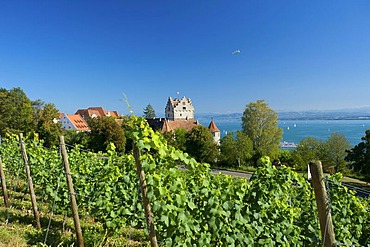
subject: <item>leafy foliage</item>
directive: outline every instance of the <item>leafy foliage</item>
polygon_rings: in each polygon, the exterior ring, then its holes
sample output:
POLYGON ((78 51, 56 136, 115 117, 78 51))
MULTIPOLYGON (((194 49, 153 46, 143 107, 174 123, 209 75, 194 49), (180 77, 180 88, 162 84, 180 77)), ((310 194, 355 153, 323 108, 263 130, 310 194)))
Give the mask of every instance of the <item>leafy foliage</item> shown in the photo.
POLYGON ((280 142, 282 139, 282 129, 278 127, 278 116, 276 112, 271 109, 265 101, 261 100, 257 100, 256 102, 249 103, 246 107, 243 113, 242 120, 242 127, 243 131, 252 141, 255 154, 255 160, 265 155, 269 156, 273 159, 275 159, 277 155, 280 148, 280 142))
MULTIPOLYGON (((146 174, 148 196, 152 206, 154 223, 156 227, 159 241, 165 246, 304 246, 316 246, 315 239, 320 239, 316 205, 311 187, 307 181, 285 166, 278 168, 272 166, 267 157, 262 157, 260 166, 251 180, 221 175, 213 175, 207 164, 199 163, 187 154, 167 144, 162 135, 153 131, 144 119, 133 116, 127 124, 129 131, 129 137, 140 152, 140 161, 146 174), (179 165, 186 166, 185 170, 179 169, 179 165)), ((93 153, 83 151, 77 146, 69 150, 68 155, 80 213, 87 214, 104 223, 105 228, 110 231, 115 231, 124 226, 145 227, 146 223, 132 154, 118 155, 114 145, 108 145, 106 152, 93 153)), ((331 187, 330 194, 332 203, 335 228, 338 234, 337 241, 343 243, 364 245, 368 244, 370 214, 367 200, 355 197, 339 185, 331 187)), ((31 169, 37 188, 36 192, 50 203, 57 197, 56 210, 64 211, 68 206, 68 194, 64 180, 63 168, 57 150, 47 150, 39 143, 29 142, 27 147, 31 169)), ((20 153, 15 141, 9 136, 0 147, 0 151, 7 170, 18 170, 20 153)))
POLYGON ((342 186, 341 182, 342 176, 339 172, 336 174, 328 177, 329 185, 330 189, 329 190, 334 227, 336 239, 339 239, 341 243, 349 245, 359 246, 370 245, 370 217, 369 200, 363 200, 360 198, 355 196, 355 192, 351 191, 346 187, 342 186))
POLYGON ((144 109, 143 113, 144 113, 143 117, 147 119, 155 118, 156 116, 156 114, 154 108, 150 105, 152 104, 148 104, 144 109))
POLYGON ((296 149, 294 150, 292 155, 295 161, 295 167, 299 170, 306 170, 309 163, 313 160, 320 160, 321 154, 320 149, 321 151, 322 141, 312 137, 307 137, 300 141, 300 143, 298 144, 296 149))
POLYGON ((221 162, 223 166, 230 167, 240 167, 246 165, 249 160, 252 156, 253 152, 253 145, 251 139, 247 135, 240 131, 236 131, 236 138, 233 133, 229 133, 221 139, 221 143, 220 147, 221 153, 221 162))
POLYGON ((347 163, 345 159, 347 153, 346 151, 352 146, 346 137, 338 133, 332 133, 326 141, 319 140, 313 137, 309 137, 305 138, 298 144, 296 149, 292 153, 292 157, 295 162, 295 167, 299 170, 305 170, 310 161, 315 160, 321 160, 323 165, 323 171, 331 173, 338 172, 342 172, 346 170, 347 163))
POLYGON ((346 161, 351 162, 351 165, 355 171, 363 175, 369 179, 370 177, 370 130, 366 130, 365 135, 365 136, 361 138, 362 141, 353 148, 352 149, 347 151, 346 161))
POLYGON ((44 140, 44 144, 46 147, 50 147, 54 146, 58 144, 58 139, 61 134, 61 123, 56 123, 55 124, 54 119, 59 119, 59 111, 60 110, 56 109, 55 105, 51 103, 46 103, 48 104, 42 104, 40 109, 38 109, 38 115, 36 118, 37 123, 36 128, 36 130, 39 134, 40 139, 44 140))
POLYGON ((186 150, 186 140, 187 140, 186 136, 187 132, 185 129, 181 128, 178 128, 173 131, 168 131, 164 133, 163 134, 163 135, 166 140, 168 144, 180 150, 185 152, 186 150))
POLYGON ((345 160, 346 155, 347 155, 346 151, 350 149, 351 145, 348 139, 344 135, 337 133, 332 133, 328 138, 323 144, 321 159, 323 166, 323 170, 329 171, 331 167, 334 172, 343 172, 347 164, 345 160))
POLYGON ((90 118, 88 121, 91 131, 90 136, 89 147, 95 151, 103 151, 107 148, 110 143, 114 143, 114 144, 119 152, 124 152, 125 148, 126 138, 122 127, 116 122, 114 117, 99 117, 97 118, 90 118))
POLYGON ((197 160, 201 162, 206 162, 212 164, 217 160, 218 154, 218 150, 217 145, 214 141, 213 137, 209 129, 204 126, 199 125, 194 127, 191 131, 186 134, 186 151, 193 157, 197 160))
POLYGON ((25 132, 27 133, 34 130, 33 111, 31 101, 24 92, 21 88, 14 88, 10 90, 7 90, 3 88, 0 88, 0 135, 3 136, 7 133, 16 133, 25 132))

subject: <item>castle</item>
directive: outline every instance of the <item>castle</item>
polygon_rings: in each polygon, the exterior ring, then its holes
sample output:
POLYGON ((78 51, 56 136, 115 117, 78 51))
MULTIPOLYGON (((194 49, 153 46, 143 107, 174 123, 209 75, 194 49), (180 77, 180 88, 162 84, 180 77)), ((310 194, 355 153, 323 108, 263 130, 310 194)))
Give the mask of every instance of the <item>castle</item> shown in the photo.
MULTIPOLYGON (((200 125, 198 121, 194 119, 194 107, 192 102, 190 98, 184 96, 180 99, 177 98, 173 99, 169 96, 165 109, 165 118, 147 119, 150 126, 155 130, 159 130, 163 133, 169 131, 173 131, 178 128, 182 128, 189 132, 194 127, 200 125)), ((220 132, 213 120, 212 120, 208 128, 211 132, 214 138, 214 140, 218 145, 220 142, 220 132)))
POLYGON ((192 102, 190 98, 186 99, 185 95, 180 100, 176 98, 173 101, 171 97, 168 98, 167 104, 165 108, 165 116, 168 120, 172 121, 177 120, 193 120, 194 118, 194 108, 192 102))

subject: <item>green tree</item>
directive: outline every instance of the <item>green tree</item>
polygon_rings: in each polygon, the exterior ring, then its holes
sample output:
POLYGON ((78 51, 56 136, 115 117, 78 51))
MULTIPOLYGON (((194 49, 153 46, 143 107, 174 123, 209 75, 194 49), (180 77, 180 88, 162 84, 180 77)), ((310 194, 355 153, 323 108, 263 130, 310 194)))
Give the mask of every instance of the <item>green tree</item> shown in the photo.
POLYGON ((236 166, 237 162, 237 159, 235 154, 236 152, 236 141, 232 132, 230 132, 220 140, 220 162, 222 166, 228 167, 232 167, 236 166))
POLYGON ((116 122, 114 117, 100 117, 96 118, 90 118, 88 121, 91 131, 90 136, 89 147, 95 151, 105 151, 109 144, 112 143, 114 144, 118 152, 124 152, 125 148, 126 138, 122 127, 116 122))
POLYGON ((233 167, 237 166, 240 167, 247 164, 248 159, 252 158, 253 149, 253 145, 251 139, 245 134, 241 131, 236 131, 236 139, 233 133, 230 133, 221 139, 221 143, 220 147, 221 153, 221 163, 225 166, 229 166, 233 167))
POLYGON ((313 137, 308 137, 303 139, 302 139, 298 144, 296 149, 292 152, 292 157, 294 161, 296 170, 300 170, 304 171, 306 170, 309 163, 313 160, 320 160, 321 158, 323 142, 313 137))
POLYGON ((262 100, 258 100, 255 102, 249 103, 246 107, 243 113, 242 120, 242 128, 244 133, 252 140, 254 152, 254 159, 257 160, 263 156, 268 156, 273 159, 277 157, 280 147, 280 142, 282 139, 282 129, 278 127, 278 116, 276 112, 271 109, 266 102, 262 100))
POLYGON ((147 119, 155 118, 156 116, 154 108, 150 105, 152 104, 148 104, 146 107, 145 109, 144 107, 144 113, 143 117, 147 119))
POLYGON ((53 103, 48 103, 46 104, 42 103, 41 108, 37 110, 38 114, 38 118, 36 119, 37 125, 36 131, 40 134, 39 135, 40 139, 44 140, 44 144, 46 147, 50 147, 59 143, 59 137, 61 134, 61 123, 55 121, 59 119, 59 111, 55 106, 53 103))
POLYGON ((321 160, 323 165, 323 169, 327 171, 332 170, 331 167, 334 168, 334 172, 344 172, 347 165, 345 158, 347 154, 347 150, 351 149, 351 144, 347 138, 343 135, 338 133, 332 133, 327 140, 323 143, 322 148, 321 160))
POLYGON ((84 131, 80 131, 80 132, 73 130, 64 130, 63 133, 65 140, 65 142, 69 144, 74 146, 76 145, 80 145, 86 149, 89 147, 89 133, 84 131))
POLYGON ((200 162, 204 162, 214 164, 217 159, 218 155, 218 147, 214 140, 212 135, 208 128, 204 126, 199 125, 194 127, 191 131, 186 134, 186 151, 193 157, 200 162))
POLYGON ((186 151, 186 136, 187 132, 185 129, 179 128, 172 131, 170 131, 163 133, 163 135, 166 140, 168 144, 182 151, 186 151))
POLYGON ((34 130, 35 126, 33 120, 33 111, 31 101, 26 95, 20 87, 9 90, 4 89, 6 88, 0 88, 0 135, 3 135, 8 132, 18 133, 22 132, 26 134, 34 130))
POLYGON ((292 156, 293 150, 280 150, 278 156, 279 164, 287 166, 293 166, 294 162, 293 155, 292 156))
POLYGON ((366 130, 365 135, 365 136, 361 138, 362 142, 361 142, 351 149, 347 151, 347 155, 345 158, 346 161, 350 162, 350 167, 356 172, 360 174, 369 179, 370 179, 370 130, 366 130))

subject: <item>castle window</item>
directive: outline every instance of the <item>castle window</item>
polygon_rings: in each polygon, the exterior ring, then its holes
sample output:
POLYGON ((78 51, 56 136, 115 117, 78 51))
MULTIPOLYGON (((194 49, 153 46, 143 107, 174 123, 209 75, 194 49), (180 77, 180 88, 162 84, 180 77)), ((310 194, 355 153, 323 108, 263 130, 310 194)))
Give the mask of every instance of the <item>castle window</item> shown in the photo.
POLYGON ((186 110, 186 107, 184 105, 183 110, 186 110))

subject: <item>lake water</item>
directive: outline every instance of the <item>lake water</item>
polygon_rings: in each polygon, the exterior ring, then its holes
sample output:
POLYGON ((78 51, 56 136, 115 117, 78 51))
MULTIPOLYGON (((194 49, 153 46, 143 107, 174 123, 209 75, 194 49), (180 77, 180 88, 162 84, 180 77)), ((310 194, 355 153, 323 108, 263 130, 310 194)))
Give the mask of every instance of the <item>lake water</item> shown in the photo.
MULTIPOLYGON (((365 136, 365 131, 370 128, 370 120, 279 120, 278 126, 283 129, 283 141, 288 142, 299 143, 303 139, 310 136, 325 141, 330 135, 330 134, 335 132, 344 135, 350 142, 354 146, 361 142, 361 137, 365 136)), ((238 122, 216 122, 216 124, 219 129, 221 133, 221 137, 225 136, 229 132, 235 132, 242 129, 242 122, 240 121, 238 122)))

